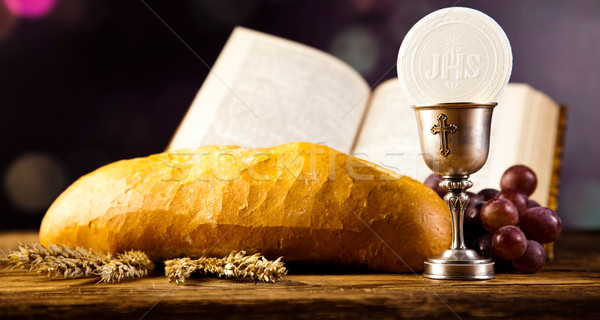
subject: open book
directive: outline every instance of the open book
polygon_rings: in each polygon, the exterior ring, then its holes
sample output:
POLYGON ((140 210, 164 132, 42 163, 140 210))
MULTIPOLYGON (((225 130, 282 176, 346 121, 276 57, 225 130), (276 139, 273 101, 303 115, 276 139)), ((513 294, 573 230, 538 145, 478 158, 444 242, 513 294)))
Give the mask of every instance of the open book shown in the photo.
MULTIPOLYGON (((422 159, 415 116, 396 79, 391 79, 379 84, 373 92, 366 81, 350 66, 329 54, 301 44, 237 26, 233 32, 169 145, 167 151, 213 144, 230 144, 248 147, 267 147, 293 141, 303 141, 324 144, 343 152, 354 155, 420 181, 424 180, 431 173, 422 159)), ((509 84, 499 101, 493 115, 489 158, 485 166, 471 177, 475 192, 484 188, 498 188, 501 175, 510 165, 523 164, 532 167, 538 176, 538 187, 532 198, 545 206, 554 205, 558 183, 556 158, 561 134, 560 123, 561 108, 547 96, 525 84, 509 84)))

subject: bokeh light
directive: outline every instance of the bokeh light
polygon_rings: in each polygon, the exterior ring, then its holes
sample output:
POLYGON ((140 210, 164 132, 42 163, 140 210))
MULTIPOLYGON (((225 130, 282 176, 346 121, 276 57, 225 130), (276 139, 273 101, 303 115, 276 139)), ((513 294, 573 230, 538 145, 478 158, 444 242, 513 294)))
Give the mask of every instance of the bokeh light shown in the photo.
POLYGON ((564 209, 559 212, 564 225, 571 229, 579 229, 596 230, 600 228, 600 182, 591 180, 585 181, 580 180, 569 188, 561 188, 561 201, 558 206, 564 209))
POLYGON ((58 162, 48 155, 44 154, 25 154, 16 159, 9 167, 5 174, 4 183, 5 190, 9 198, 15 207, 25 212, 38 213, 47 208, 62 191, 66 186, 66 174, 64 169, 58 162))
POLYGON ((102 3, 77 0, 72 0, 70 1, 61 1, 56 4, 52 11, 52 18, 57 21, 63 24, 72 26, 80 29, 87 28, 94 25, 97 21, 98 17, 104 14, 104 7, 102 3))
POLYGON ((394 2, 394 0, 352 0, 351 3, 355 10, 360 13, 368 13, 374 11, 388 10, 388 9, 394 2))
POLYGON ((17 23, 18 19, 6 6, 3 2, 0 2, 0 40, 5 38, 10 35, 17 23))
POLYGON ((372 10, 375 6, 377 4, 377 0, 352 0, 351 2, 355 9, 359 12, 368 12, 372 10))
POLYGON ((4 0, 4 2, 7 7, 13 14, 21 17, 30 18, 39 18, 47 15, 54 7, 56 3, 56 0, 4 0))
POLYGON ((363 26, 355 26, 343 30, 335 36, 330 46, 330 52, 334 55, 348 63, 363 75, 373 72, 379 58, 379 45, 376 36, 367 28, 363 26))

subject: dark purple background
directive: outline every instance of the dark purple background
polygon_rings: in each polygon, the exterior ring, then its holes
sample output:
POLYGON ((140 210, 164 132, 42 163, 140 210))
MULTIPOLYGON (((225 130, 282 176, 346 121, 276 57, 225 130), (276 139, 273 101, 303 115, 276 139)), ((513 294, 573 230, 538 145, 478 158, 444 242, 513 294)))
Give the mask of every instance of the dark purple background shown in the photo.
MULTIPOLYGON (((4 182, 0 198, 0 229, 37 228, 47 205, 28 210, 11 200, 9 177, 12 173, 40 171, 43 180, 30 182, 47 195, 55 196, 78 177, 112 161, 162 152, 208 72, 208 68, 140 1, 59 0, 48 16, 37 19, 19 19, 10 29, 6 7, 0 10, 0 137, 2 144, 0 167, 4 182), (36 161, 23 161, 33 154, 36 161)), ((511 81, 528 83, 571 107, 569 120, 559 212, 568 228, 600 228, 600 133, 600 0, 560 1, 556 0, 488 1, 460 1, 458 5, 476 8, 493 17, 505 30, 513 46, 514 67, 511 81)), ((408 29, 423 16, 437 9, 453 5, 456 1, 368 1, 232 0, 196 1, 161 1, 147 0, 147 4, 209 65, 213 64, 234 25, 241 25, 294 40, 336 54, 356 67, 371 84, 396 76, 395 63, 399 46, 408 29)))

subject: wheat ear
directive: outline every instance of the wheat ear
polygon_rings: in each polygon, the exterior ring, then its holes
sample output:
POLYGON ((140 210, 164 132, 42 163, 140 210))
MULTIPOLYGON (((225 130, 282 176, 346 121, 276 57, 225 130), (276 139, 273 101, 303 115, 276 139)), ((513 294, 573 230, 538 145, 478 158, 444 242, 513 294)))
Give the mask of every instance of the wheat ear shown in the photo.
POLYGON ((248 255, 243 251, 238 252, 232 252, 227 256, 223 258, 212 258, 202 257, 195 260, 188 258, 182 258, 169 260, 165 261, 165 274, 170 282, 181 284, 195 272, 197 271, 203 274, 212 274, 227 278, 246 278, 264 282, 274 282, 281 279, 287 272, 281 257, 273 261, 268 260, 259 254, 248 255))
POLYGON ((146 276, 148 272, 154 269, 154 265, 144 253, 139 251, 130 251, 113 257, 107 254, 97 253, 91 249, 87 250, 79 247, 73 248, 68 246, 51 244, 47 247, 40 244, 21 244, 18 251, 14 251, 9 254, 6 261, 9 266, 25 269, 31 272, 45 273, 50 277, 58 277, 73 278, 95 276, 100 276, 100 282, 114 282, 122 279, 146 276))

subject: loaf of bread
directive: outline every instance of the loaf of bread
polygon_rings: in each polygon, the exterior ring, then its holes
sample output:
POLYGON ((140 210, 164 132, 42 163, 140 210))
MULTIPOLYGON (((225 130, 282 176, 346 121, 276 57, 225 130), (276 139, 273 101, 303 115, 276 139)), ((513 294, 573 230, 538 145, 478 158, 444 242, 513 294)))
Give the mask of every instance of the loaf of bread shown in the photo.
POLYGON ((366 267, 372 270, 394 272, 422 271, 424 260, 437 254, 449 247, 451 236, 450 216, 446 205, 434 191, 421 183, 324 146, 307 143, 289 143, 265 149, 249 149, 233 146, 210 146, 115 162, 82 177, 59 196, 49 209, 41 224, 40 239, 43 244, 52 243, 90 248, 97 251, 114 253, 132 249, 142 250, 155 261, 178 257, 223 256, 234 250, 245 250, 250 253, 261 252, 268 258, 283 256, 286 262, 366 267))

